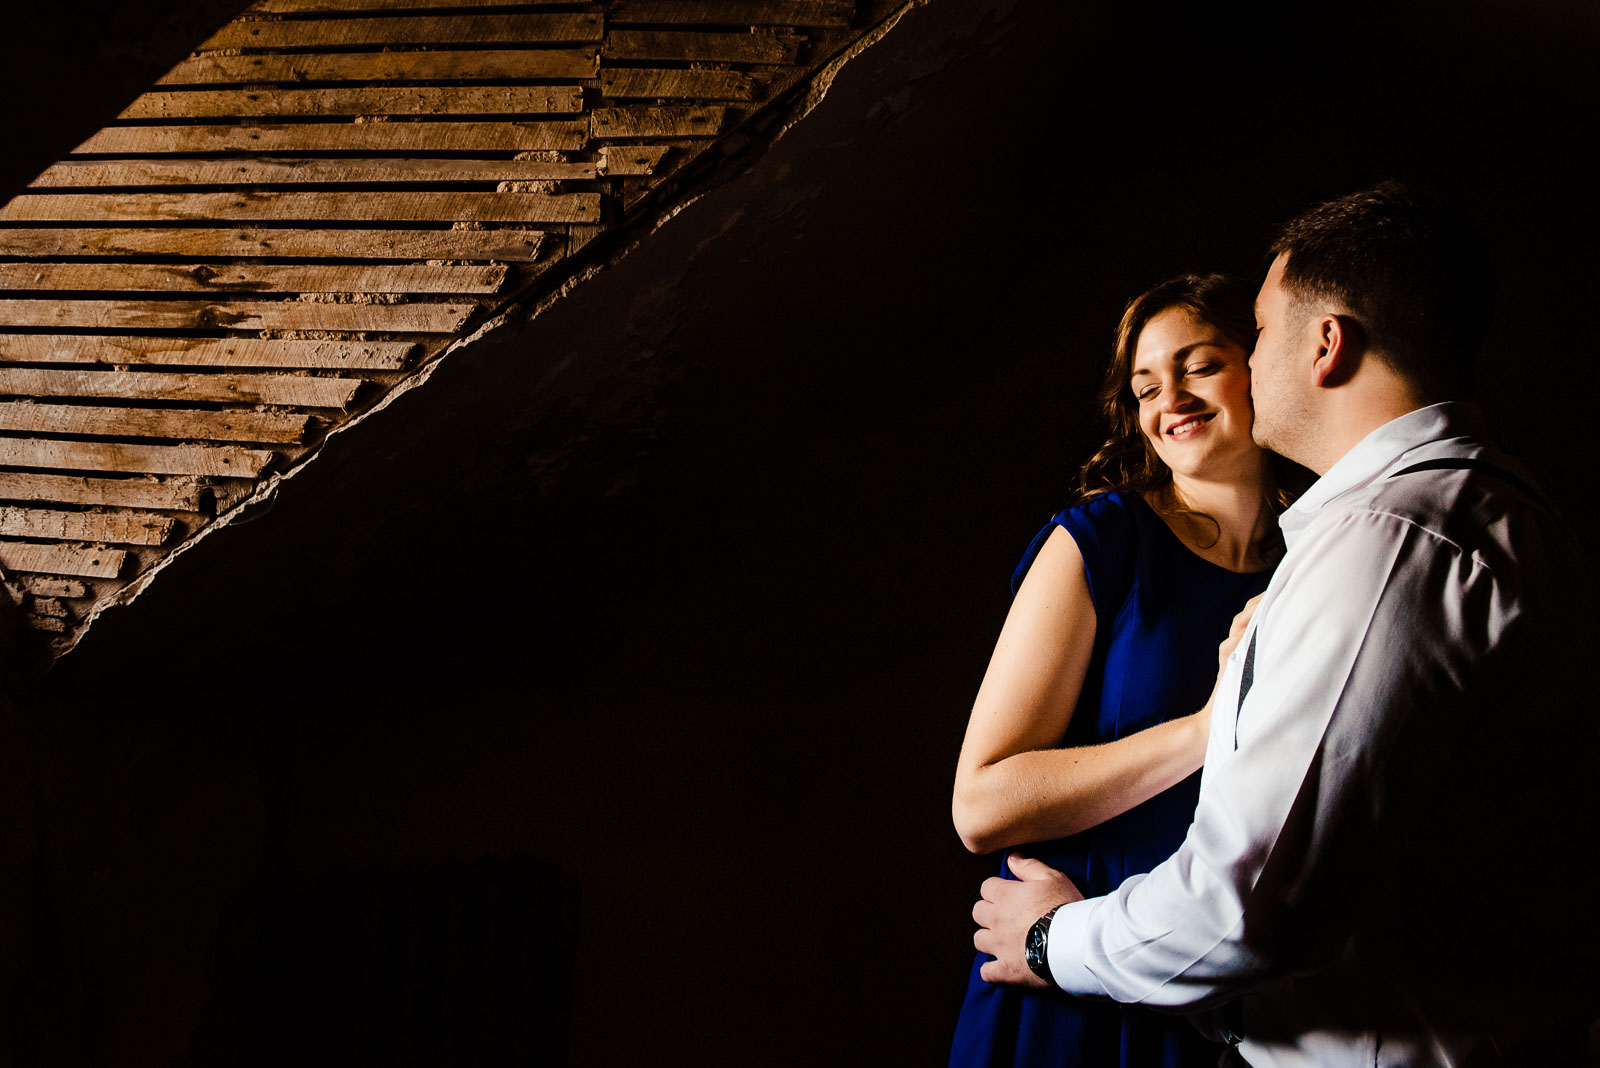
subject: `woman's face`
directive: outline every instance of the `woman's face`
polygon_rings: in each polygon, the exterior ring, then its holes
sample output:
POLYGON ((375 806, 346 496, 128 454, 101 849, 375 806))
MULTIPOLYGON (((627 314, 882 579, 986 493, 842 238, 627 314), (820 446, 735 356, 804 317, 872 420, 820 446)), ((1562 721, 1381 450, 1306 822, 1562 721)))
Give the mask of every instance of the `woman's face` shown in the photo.
POLYGON ((1130 387, 1137 401, 1139 426, 1160 459, 1172 470, 1175 476, 1213 481, 1252 476, 1259 473, 1259 450, 1251 438, 1252 411, 1247 351, 1210 323, 1184 308, 1175 307, 1155 315, 1142 329, 1135 347, 1130 387))

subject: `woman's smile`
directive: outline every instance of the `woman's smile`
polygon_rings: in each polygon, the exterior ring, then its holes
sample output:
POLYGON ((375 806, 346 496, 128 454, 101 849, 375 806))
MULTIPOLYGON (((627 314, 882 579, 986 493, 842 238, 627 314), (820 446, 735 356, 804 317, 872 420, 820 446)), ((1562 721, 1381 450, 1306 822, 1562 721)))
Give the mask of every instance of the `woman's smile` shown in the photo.
POLYGON ((1216 413, 1208 412, 1184 417, 1168 426, 1165 432, 1167 436, 1179 441, 1191 438, 1200 432, 1213 417, 1216 413))

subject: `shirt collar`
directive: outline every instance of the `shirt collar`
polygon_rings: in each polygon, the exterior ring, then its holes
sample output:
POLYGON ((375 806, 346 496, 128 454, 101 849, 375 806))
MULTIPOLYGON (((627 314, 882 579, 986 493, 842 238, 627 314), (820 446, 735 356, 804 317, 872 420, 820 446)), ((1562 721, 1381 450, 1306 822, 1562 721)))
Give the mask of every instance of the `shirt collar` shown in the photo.
POLYGON ((1460 402, 1443 402, 1414 410, 1375 429, 1355 445, 1301 495, 1278 519, 1287 545, 1291 543, 1328 503, 1349 492, 1365 486, 1417 457, 1418 450, 1445 439, 1476 437, 1481 427, 1481 420, 1473 406, 1460 402))

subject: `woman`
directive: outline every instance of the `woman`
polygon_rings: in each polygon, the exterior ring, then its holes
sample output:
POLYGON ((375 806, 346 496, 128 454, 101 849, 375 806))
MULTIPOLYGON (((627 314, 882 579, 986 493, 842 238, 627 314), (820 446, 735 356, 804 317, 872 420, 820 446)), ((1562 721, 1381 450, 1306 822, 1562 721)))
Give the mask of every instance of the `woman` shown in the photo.
MULTIPOLYGON (((1088 897, 1112 891, 1128 876, 1148 871, 1176 850, 1192 820, 1209 729, 1209 698, 1217 672, 1217 648, 1246 600, 1264 590, 1279 551, 1269 456, 1252 443, 1248 360, 1254 334, 1251 295, 1228 277, 1190 275, 1165 282, 1132 301, 1123 315, 1101 399, 1112 433, 1081 473, 1082 502, 1060 514, 1034 539, 1012 579, 1015 598, 974 706, 959 760, 953 802, 954 821, 966 847, 979 854, 1016 846, 1069 875, 1088 897)), ((987 984, 977 955, 957 1029, 951 1064, 1011 1064, 1163 1066, 1215 1065, 1220 1052, 1180 1017, 987 984)))

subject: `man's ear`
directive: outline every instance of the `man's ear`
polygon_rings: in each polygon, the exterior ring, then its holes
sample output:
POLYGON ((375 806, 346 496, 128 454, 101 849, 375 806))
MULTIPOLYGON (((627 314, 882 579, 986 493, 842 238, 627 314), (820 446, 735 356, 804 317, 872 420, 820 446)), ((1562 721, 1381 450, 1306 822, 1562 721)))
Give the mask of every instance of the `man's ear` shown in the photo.
POLYGON ((1364 333, 1358 323, 1351 317, 1330 312, 1322 315, 1318 322, 1318 352, 1313 365, 1314 380, 1318 387, 1333 388, 1348 382, 1359 366, 1365 347, 1364 333))

